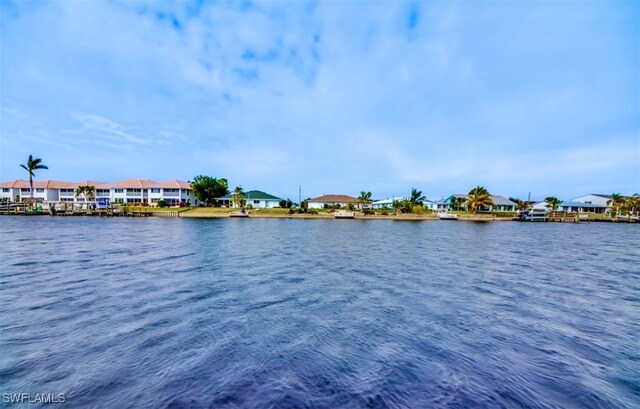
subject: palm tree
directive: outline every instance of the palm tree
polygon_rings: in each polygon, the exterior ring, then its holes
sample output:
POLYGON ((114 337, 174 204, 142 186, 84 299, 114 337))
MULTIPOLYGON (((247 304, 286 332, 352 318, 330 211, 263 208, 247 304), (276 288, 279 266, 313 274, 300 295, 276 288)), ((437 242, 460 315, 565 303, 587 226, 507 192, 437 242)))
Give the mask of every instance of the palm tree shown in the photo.
POLYGON ((20 166, 29 172, 30 190, 32 200, 34 195, 33 184, 33 178, 35 175, 34 171, 41 169, 48 169, 47 166, 42 164, 42 160, 38 158, 34 160, 30 154, 26 165, 22 164, 20 166))
POLYGON ((508 199, 517 204, 516 205, 517 210, 522 211, 520 210, 525 210, 533 203, 531 202, 526 200, 522 200, 517 198, 509 197, 511 198, 508 199))
POLYGON ((610 200, 608 202, 607 200, 607 205, 611 206, 612 211, 614 211, 615 217, 619 215, 621 210, 625 205, 625 197, 620 194, 613 193, 610 200))
POLYGON ((364 204, 367 203, 371 202, 372 193, 370 192, 361 191, 360 195, 357 200, 360 205, 361 209, 362 209, 364 204))
POLYGON ((478 185, 469 192, 466 200, 466 204, 468 209, 472 210, 474 214, 477 213, 478 209, 487 207, 495 205, 495 204, 490 194, 487 189, 483 187, 478 185))
POLYGON ((237 186, 234 190, 232 195, 231 198, 233 204, 238 207, 242 207, 244 206, 244 202, 245 194, 243 189, 241 186, 237 186))
POLYGON ((421 206, 423 205, 423 201, 427 199, 423 196, 422 191, 418 191, 417 189, 413 188, 411 190, 411 194, 409 200, 412 206, 417 206, 415 205, 421 206))
POLYGON ((556 211, 560 206, 562 202, 561 200, 555 197, 548 197, 543 200, 546 202, 546 207, 550 209, 552 213, 553 218, 555 218, 555 213, 556 211))
POLYGON ((455 196, 451 196, 449 200, 449 207, 453 210, 459 210, 461 205, 462 205, 462 200, 459 198, 455 196))
POLYGON ((627 211, 630 216, 634 216, 640 209, 640 195, 638 194, 634 194, 634 195, 626 198, 624 207, 625 207, 627 211))
POLYGON ((78 186, 78 187, 75 192, 75 196, 76 198, 83 197, 85 201, 93 201, 95 197, 95 186, 89 185, 86 185, 82 186, 78 186))

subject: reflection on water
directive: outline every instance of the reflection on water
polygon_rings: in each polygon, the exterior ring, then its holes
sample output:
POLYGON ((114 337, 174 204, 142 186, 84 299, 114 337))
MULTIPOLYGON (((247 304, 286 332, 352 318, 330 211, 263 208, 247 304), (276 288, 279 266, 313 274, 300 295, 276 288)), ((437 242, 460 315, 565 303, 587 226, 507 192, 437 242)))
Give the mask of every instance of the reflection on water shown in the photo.
POLYGON ((6 217, 0 219, 0 387, 3 393, 65 393, 68 407, 462 407, 637 407, 639 362, 640 242, 637 226, 604 224, 544 224, 302 220, 221 220, 6 217))

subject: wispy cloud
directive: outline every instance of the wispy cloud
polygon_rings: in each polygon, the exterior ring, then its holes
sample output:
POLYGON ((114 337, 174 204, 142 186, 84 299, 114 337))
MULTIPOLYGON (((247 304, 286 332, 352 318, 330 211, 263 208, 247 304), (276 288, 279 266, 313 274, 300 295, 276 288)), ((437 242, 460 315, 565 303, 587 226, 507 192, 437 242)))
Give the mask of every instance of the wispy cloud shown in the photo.
POLYGON ((252 3, 164 2, 98 2, 3 2, 1 81, 2 102, 0 140, 13 148, 0 151, 0 173, 14 178, 14 166, 24 154, 41 147, 57 177, 90 178, 105 180, 130 175, 189 179, 200 172, 226 177, 240 184, 286 194, 302 183, 310 194, 330 191, 352 193, 366 189, 381 197, 415 186, 438 197, 482 182, 506 194, 532 190, 577 194, 606 185, 610 191, 640 190, 640 95, 639 27, 635 21, 640 5, 633 2, 503 3, 391 2, 252 3), (30 133, 71 145, 83 155, 29 138, 30 133), (69 157, 102 158, 88 169, 69 157))

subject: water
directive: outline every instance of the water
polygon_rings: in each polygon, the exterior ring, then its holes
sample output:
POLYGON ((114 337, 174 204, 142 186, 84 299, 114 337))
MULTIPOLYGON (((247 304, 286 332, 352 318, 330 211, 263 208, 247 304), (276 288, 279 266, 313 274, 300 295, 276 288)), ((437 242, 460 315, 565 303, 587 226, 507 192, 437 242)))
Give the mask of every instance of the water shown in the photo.
POLYGON ((246 220, 128 219, 5 217, 0 219, 0 383, 1 393, 65 393, 66 407, 126 408, 287 407, 431 407, 638 408, 640 389, 640 229, 634 225, 420 222, 257 219, 246 220))

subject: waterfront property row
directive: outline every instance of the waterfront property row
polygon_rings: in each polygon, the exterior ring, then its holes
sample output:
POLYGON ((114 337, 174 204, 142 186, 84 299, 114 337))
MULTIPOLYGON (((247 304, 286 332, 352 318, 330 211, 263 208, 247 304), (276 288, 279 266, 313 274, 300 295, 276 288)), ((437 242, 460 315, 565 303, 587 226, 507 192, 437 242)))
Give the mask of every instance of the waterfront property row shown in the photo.
MULTIPOLYGON (((169 206, 181 206, 198 205, 198 201, 189 182, 174 180, 158 182, 147 179, 129 179, 110 183, 90 181, 70 182, 49 180, 33 182, 33 198, 46 202, 85 202, 86 197, 76 195, 76 191, 79 186, 94 186, 94 199, 99 202, 146 205, 156 206, 161 199, 169 206)), ((306 200, 310 209, 351 207, 356 209, 365 208, 393 210, 394 202, 407 198, 395 197, 364 203, 355 197, 342 194, 328 194, 306 200)), ((610 208, 611 195, 589 194, 562 203, 557 210, 568 212, 605 213, 610 208)), ((29 181, 23 180, 0 182, 0 199, 18 201, 31 197, 29 181)), ((244 192, 244 205, 253 208, 272 208, 280 206, 281 198, 258 190, 244 192)), ((464 194, 454 194, 445 199, 437 200, 424 199, 423 204, 426 209, 437 211, 451 210, 453 202, 463 203, 469 197, 464 194)), ((492 194, 491 198, 494 204, 484 211, 517 211, 517 204, 502 196, 492 194)), ((224 206, 234 207, 231 194, 217 199, 224 206)), ((532 206, 536 209, 547 209, 546 202, 538 202, 532 206)))

